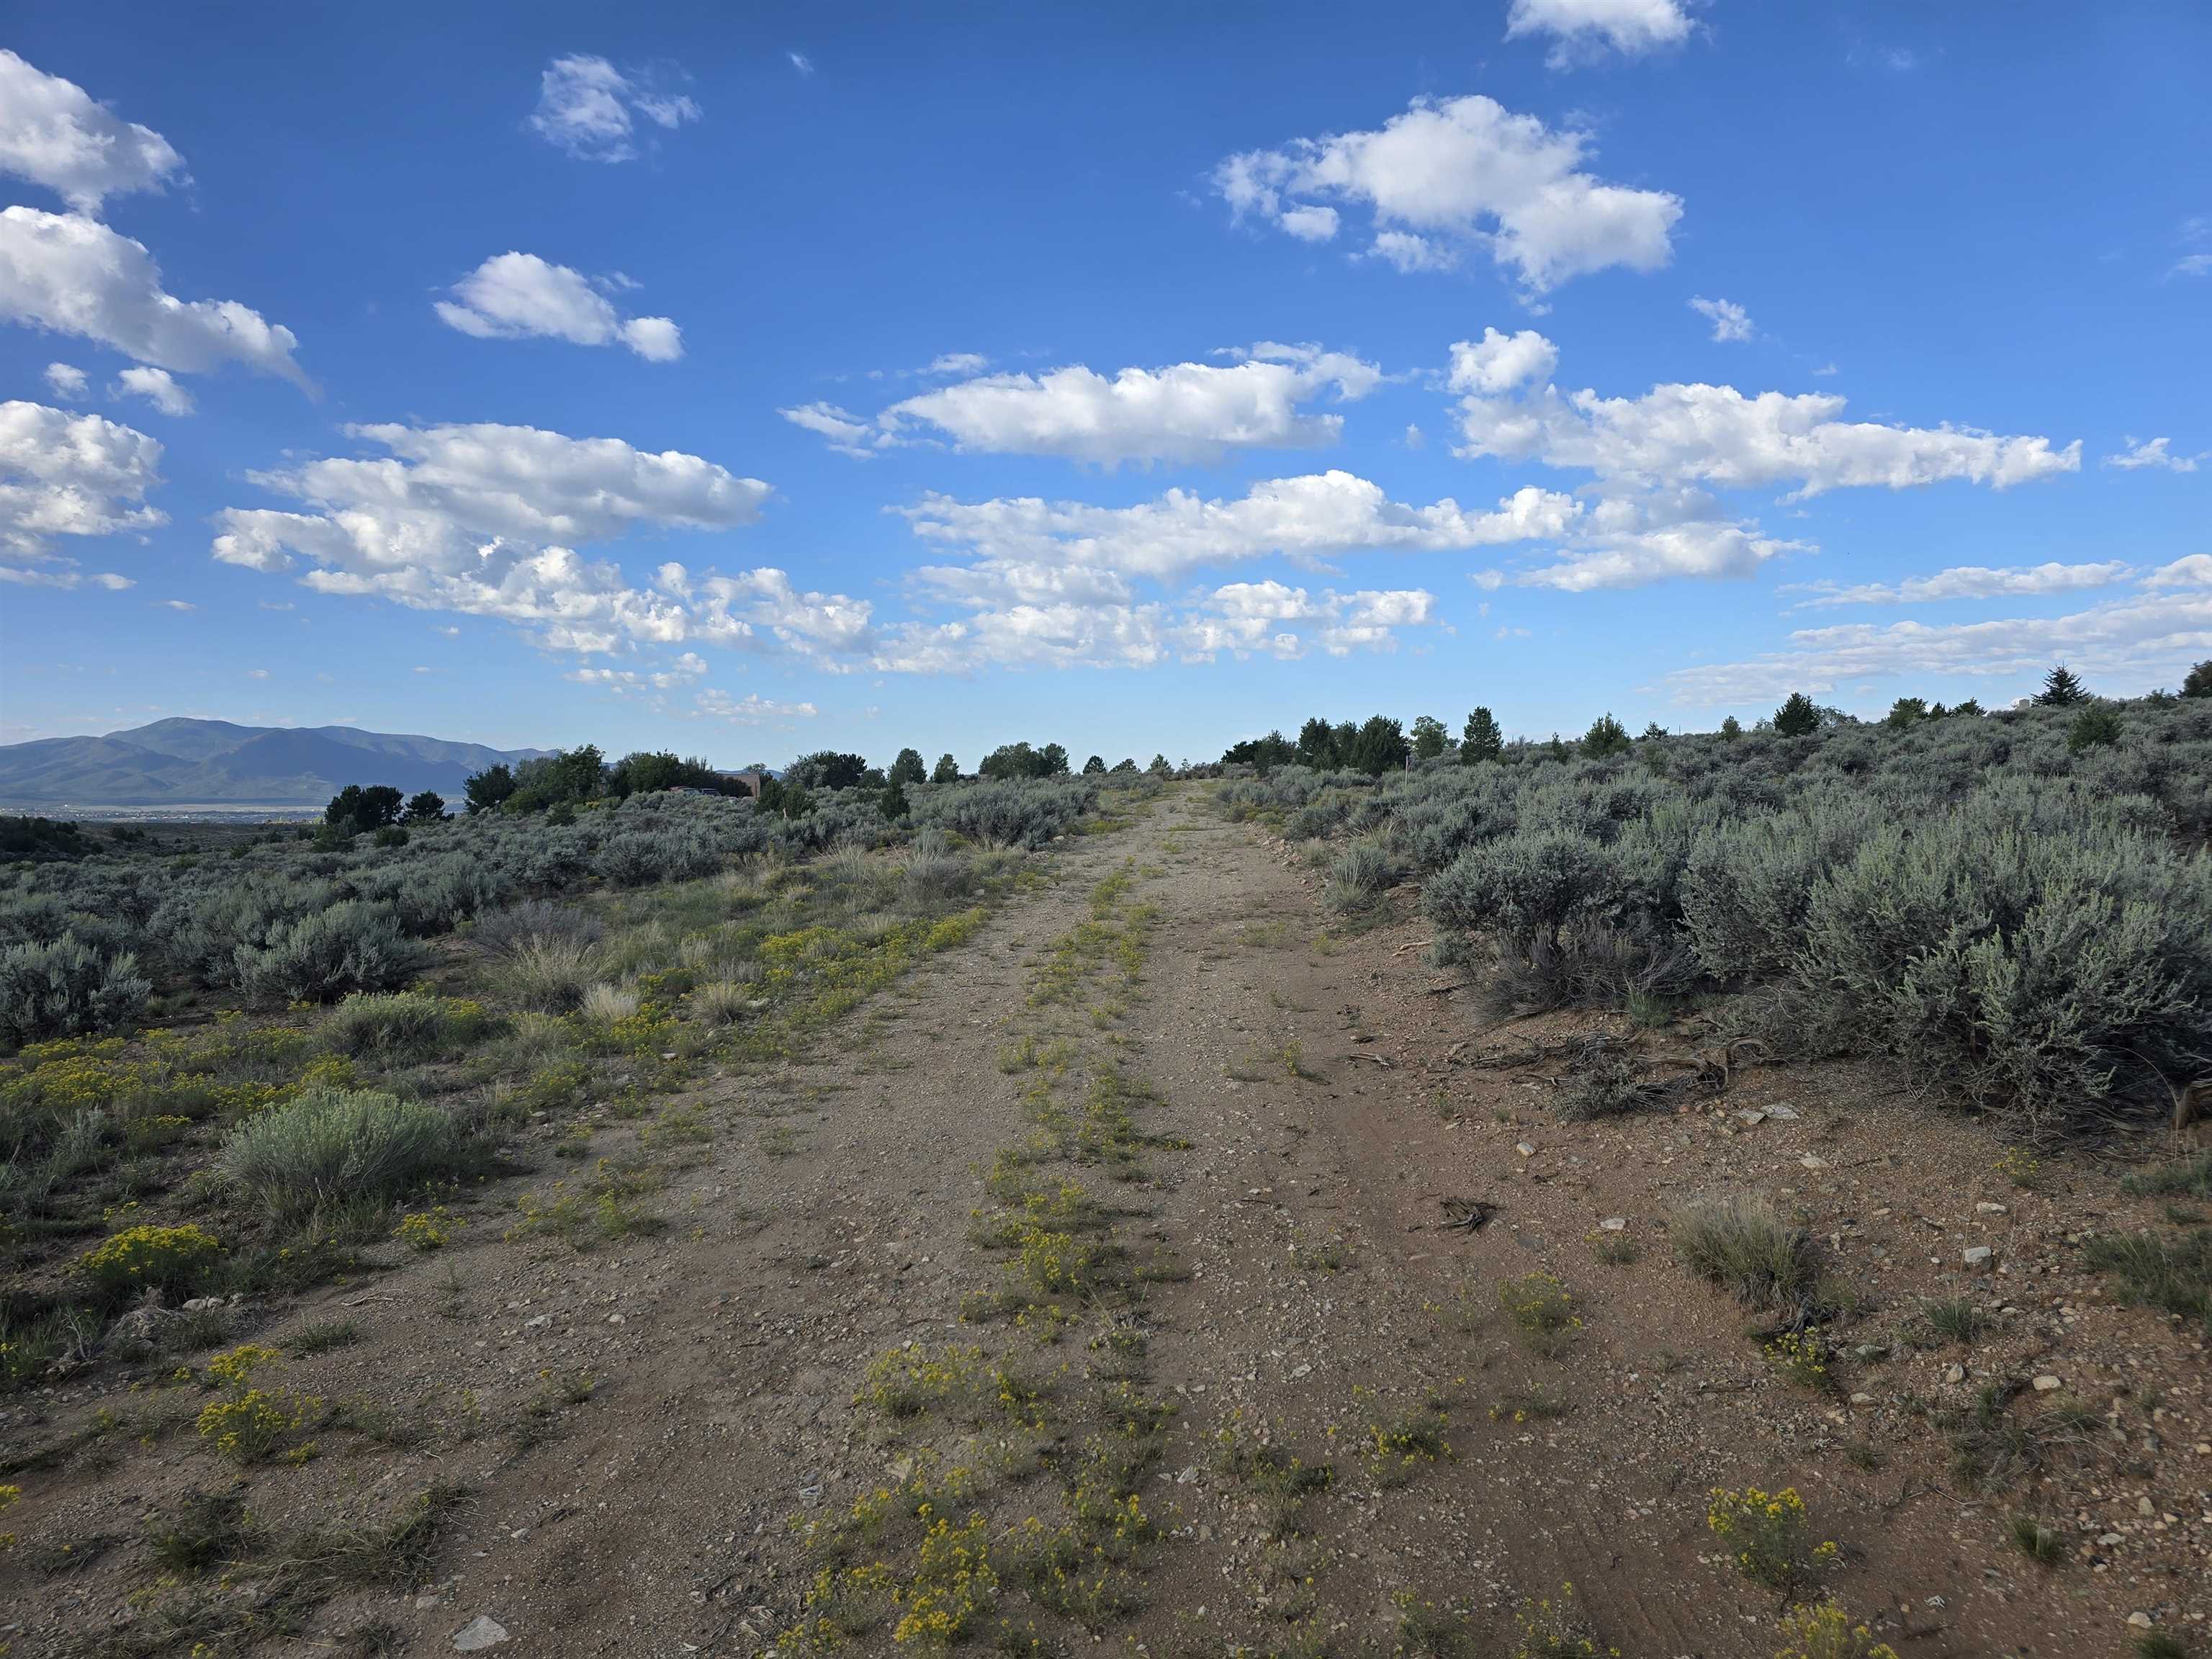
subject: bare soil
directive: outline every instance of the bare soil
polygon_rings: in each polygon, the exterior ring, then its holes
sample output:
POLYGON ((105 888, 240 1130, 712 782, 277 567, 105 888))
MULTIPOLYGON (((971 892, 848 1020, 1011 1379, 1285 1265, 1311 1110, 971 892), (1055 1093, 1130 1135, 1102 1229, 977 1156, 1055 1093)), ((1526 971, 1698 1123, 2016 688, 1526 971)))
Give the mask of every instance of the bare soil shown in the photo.
MULTIPOLYGON (((820 1562, 800 1534, 914 1468, 921 1432, 857 1404, 875 1358, 906 1343, 975 1345, 1054 1383, 1043 1429, 988 1468, 975 1507, 1001 1528, 1060 1502, 1049 1470, 1097 1425, 1084 1379, 1101 1328, 1142 1335, 1141 1392, 1174 1408, 1140 1496, 1164 1536, 1127 1557, 1133 1603, 1096 1638, 1156 1653, 1512 1652, 1521 1606, 1571 1583, 1582 1623, 1629 1659, 1772 1655, 1782 1596, 1741 1575, 1706 1524, 1714 1487, 1796 1488, 1833 1555, 1816 1579, 1905 1656, 2127 1654, 2136 1613, 2201 1645, 2212 1642, 2212 1374, 2201 1331, 2113 1301, 2081 1261, 2080 1239, 2160 1218, 2094 1161, 2051 1158, 2016 1185, 2000 1137, 1872 1070, 1740 1066, 1635 1115, 1570 1123, 1556 1109, 1557 1043, 1577 1031, 1634 1036, 1613 1017, 1554 1016, 1479 1031, 1464 975, 1426 967, 1421 925, 1389 918, 1347 936, 1289 854, 1183 789, 1121 833, 1065 844, 1054 878, 869 1007, 808 1064, 720 1076, 694 1097, 704 1139, 601 1124, 592 1157, 651 1156, 667 1184, 642 1200, 668 1227, 582 1250, 544 1234, 510 1237, 519 1194, 590 1172, 550 1156, 569 1125, 545 1123, 533 1173, 477 1194, 445 1247, 239 1328, 277 1349, 309 1323, 351 1321, 357 1340, 270 1369, 267 1381, 367 1412, 318 1431, 312 1459, 233 1470, 191 1431, 199 1388, 109 1374, 14 1401, 0 1421, 0 1453, 25 1467, 0 1559, 0 1638, 18 1655, 71 1652, 140 1630, 158 1577, 143 1539, 185 1493, 246 1481, 251 1513, 271 1537, 385 1514, 435 1480, 470 1492, 413 1589, 343 1589, 259 1650, 306 1655, 386 1620, 397 1651, 441 1653, 480 1615, 505 1631, 502 1656, 763 1654, 802 1621, 820 1562), (1036 1068, 1003 1069, 1023 1038, 1068 1045, 1070 1086, 1109 1067, 1149 1087, 1142 1180, 1109 1188, 1122 1243, 1163 1269, 1068 1319, 962 1321, 1006 1279, 1005 1257, 970 1237, 995 1156, 1034 1134, 1036 1068), (1794 1387, 1761 1347, 1762 1319, 1674 1261, 1667 1218, 1686 1198, 1760 1194, 1811 1228, 1841 1304, 1828 1388, 1794 1387), (1992 1492, 1955 1476, 1942 1421, 1993 1382, 2036 1401, 2035 1378, 2097 1419, 2063 1460, 1992 1492), (1033 1003, 1039 976, 1117 870, 1130 878, 1120 915, 1154 908, 1133 988, 1095 967, 1073 1001, 1033 1003), (1335 1474, 1285 1527, 1220 1454, 1224 1428, 1294 1449, 1335 1474), (1498 1285, 1540 1271, 1557 1276, 1579 1318, 1549 1357, 1530 1350, 1499 1310, 1498 1285), (1434 1398, 1448 1447, 1390 1468, 1365 1455, 1374 1426, 1416 1419, 1434 1398), (1922 1299, 1962 1296, 1987 1310, 1989 1330, 1971 1346, 1924 1331, 1922 1299), (1464 1648, 1406 1633, 1407 1603, 1455 1614, 1464 1648), (2042 1565, 2012 1541, 2018 1515, 2049 1523, 2063 1553, 2042 1565)), ((1004 1619, 1051 1652, 1095 1637, 1005 1582, 972 1635, 987 1642, 1004 1619)), ((1650 1076, 1692 1076, 1696 1034, 1678 1029, 1635 1038, 1650 1076)), ((894 1652, 895 1613, 851 1647, 894 1652)))

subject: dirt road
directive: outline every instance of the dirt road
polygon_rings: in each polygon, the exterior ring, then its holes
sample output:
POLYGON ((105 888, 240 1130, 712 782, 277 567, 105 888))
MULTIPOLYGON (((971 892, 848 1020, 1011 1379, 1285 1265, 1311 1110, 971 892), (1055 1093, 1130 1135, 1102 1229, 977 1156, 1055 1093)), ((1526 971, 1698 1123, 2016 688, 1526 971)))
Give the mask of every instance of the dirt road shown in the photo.
MULTIPOLYGON (((1558 1123, 1527 1072, 1452 1063, 1473 1030, 1462 993, 1421 966, 1411 924, 1331 942, 1310 874, 1185 789, 1120 832, 1066 844, 1053 881, 1014 898, 969 945, 934 959, 803 1065, 719 1079, 659 1130, 667 1231, 583 1251, 472 1224, 442 1253, 306 1313, 358 1322, 361 1341, 295 1366, 294 1382, 330 1399, 373 1397, 435 1431, 342 1450, 349 1501, 370 1510, 440 1479, 470 1490, 418 1595, 362 1591, 329 1603, 308 1639, 386 1621, 405 1652, 446 1652, 466 1629, 518 1656, 927 1651, 939 1635, 1026 1653, 1122 1642, 1152 1653, 1511 1653, 1528 1618, 1635 1656, 1772 1655, 1782 1594, 1745 1577, 1707 1525, 1713 1487, 1797 1488, 1809 1510, 1806 1572, 1911 1655, 2124 1653, 2136 1607, 2168 1622, 2207 1611, 2185 1548, 2099 1571, 2042 1569, 2006 1545, 2007 1500, 1953 1490, 1927 1422, 1952 1357, 1867 1346, 1833 1390, 1791 1389, 1746 1331, 1746 1312, 1674 1264, 1661 1225, 1672 1201, 1706 1189, 1755 1189, 1814 1211, 1877 1304, 1900 1310, 1923 1249, 1884 1249, 1880 1181, 1921 1130, 1867 1119, 1857 1077, 1750 1079, 1727 1103, 1734 1116, 1558 1123), (1498 1287, 1542 1272, 1566 1295, 1558 1329, 1516 1330, 1498 1287)), ((1972 1219, 1978 1140, 1949 1168, 1930 1150, 1910 1177, 1972 1219)), ((2184 1443, 2205 1433, 2201 1384, 2166 1397, 2165 1435, 2184 1443)), ((254 1495, 274 1522, 298 1506, 277 1472, 254 1495)), ((2008 1229, 2031 1230, 2034 1198, 2008 1194, 2008 1229)), ((2112 1513, 2136 1507, 2115 1464, 2112 1513)))

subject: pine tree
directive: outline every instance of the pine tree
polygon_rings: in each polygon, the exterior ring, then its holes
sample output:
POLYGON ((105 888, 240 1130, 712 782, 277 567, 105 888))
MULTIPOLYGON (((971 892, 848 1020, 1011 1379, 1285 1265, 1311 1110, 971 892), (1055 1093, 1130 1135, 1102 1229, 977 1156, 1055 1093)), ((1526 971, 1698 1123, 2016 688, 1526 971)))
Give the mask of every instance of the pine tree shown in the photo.
POLYGON ((2183 680, 2180 694, 2184 697, 2212 698, 2212 659, 2197 663, 2190 669, 2183 680))
POLYGON ((1732 714, 1723 718, 1719 728, 1720 734, 1724 738, 1732 739, 1741 735, 1742 728, 1740 720, 1732 714))
POLYGON ((1595 721, 1581 741, 1582 752, 1586 757, 1604 758, 1627 752, 1631 746, 1631 738, 1624 726, 1608 712, 1595 721))
POLYGON ((1413 754, 1424 761, 1442 756, 1449 740, 1448 730, 1441 720, 1428 715, 1419 715, 1413 720, 1411 730, 1413 754))
POLYGON ((2082 681, 2063 665, 2058 665, 2046 674, 2042 690, 2033 700, 2037 706, 2058 708, 2075 707, 2090 701, 2090 693, 2082 681))
POLYGON ((962 775, 955 756, 948 752, 940 756, 931 774, 931 782, 941 784, 958 781, 962 775))
POLYGON ((922 783, 927 776, 924 762, 917 750, 910 747, 900 750, 887 775, 890 784, 901 786, 922 783))
POLYGON ((1462 734, 1460 759, 1464 765, 1501 759, 1504 744, 1502 731, 1492 711, 1486 707, 1478 707, 1468 715, 1462 734))
POLYGON ((1773 716, 1773 726, 1778 734, 1785 737, 1810 736, 1818 730, 1820 723, 1820 712, 1809 696, 1800 690, 1790 694, 1773 716))

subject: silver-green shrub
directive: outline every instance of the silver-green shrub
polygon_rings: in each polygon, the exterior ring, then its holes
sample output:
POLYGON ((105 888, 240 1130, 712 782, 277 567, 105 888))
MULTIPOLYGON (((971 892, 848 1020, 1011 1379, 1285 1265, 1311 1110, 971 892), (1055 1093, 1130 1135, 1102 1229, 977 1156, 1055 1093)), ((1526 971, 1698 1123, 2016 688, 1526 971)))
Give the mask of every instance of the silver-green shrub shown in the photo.
POLYGON ((296 1218, 335 1203, 393 1200, 417 1186, 458 1173, 466 1158, 464 1140, 447 1115, 434 1108, 374 1091, 317 1089, 248 1118, 232 1133, 222 1151, 223 1165, 246 1195, 281 1219, 296 1218))

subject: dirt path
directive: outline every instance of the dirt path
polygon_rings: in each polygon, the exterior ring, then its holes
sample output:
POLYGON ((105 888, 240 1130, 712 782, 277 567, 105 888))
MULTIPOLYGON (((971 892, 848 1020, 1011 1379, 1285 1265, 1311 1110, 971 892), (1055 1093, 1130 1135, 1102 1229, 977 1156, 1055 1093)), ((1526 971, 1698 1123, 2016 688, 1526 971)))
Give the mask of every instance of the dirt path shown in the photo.
MULTIPOLYGON (((1772 1655, 1780 1597, 1739 1574, 1705 1524, 1712 1486, 1798 1487, 1837 1555, 1819 1577, 1905 1656, 2121 1654, 2131 1608, 2203 1618, 2204 1595, 2157 1554, 2060 1577, 2006 1550, 2003 1498, 1954 1495, 1925 1425, 1948 1355, 1861 1354, 1844 1400, 1778 1382, 1735 1306, 1671 1262, 1659 1223, 1677 1199, 1717 1187, 1797 1197, 1832 1223, 1835 1255, 1882 1287, 1894 1210, 1933 1216, 1937 1198, 1878 1201, 1861 1166, 1923 1151, 1901 1117, 1871 1124, 1816 1079, 1742 1083, 1728 1104, 1784 1106, 1755 1128, 1692 1118, 1565 1126, 1541 1116, 1528 1075, 1450 1064, 1471 1024, 1455 993, 1433 993, 1407 925, 1330 945, 1306 874, 1183 790, 1120 833, 1067 844, 1053 882, 1015 898, 965 947, 935 958, 805 1065, 716 1080, 656 1202, 670 1229, 583 1251, 472 1224, 443 1252, 301 1314, 357 1322, 356 1344, 295 1365, 291 1382, 331 1399, 371 1399, 423 1432, 333 1443, 311 1469, 258 1477, 254 1508, 280 1526, 337 1503, 370 1510, 441 1479, 471 1492, 418 1595, 361 1591, 328 1605, 289 1652, 382 1620, 406 1652, 438 1653, 481 1616, 521 1656, 800 1653, 842 1620, 850 1651, 927 1650, 927 1615, 1011 1652, 1066 1651, 1103 1638, 1157 1653, 1512 1652, 1523 1607, 1572 1583, 1580 1624, 1630 1656, 1772 1655), (1499 1283, 1542 1270, 1559 1276, 1581 1322, 1534 1352, 1499 1311, 1499 1283), (947 1513, 984 1515, 989 1553, 963 1564, 947 1513), (1478 1232, 1441 1226, 1455 1198, 1496 1206, 1478 1232)), ((2130 1423, 2114 1430, 2110 1525, 2199 1501, 2206 1472, 2128 1483, 2130 1423)), ((85 1499, 120 1530, 198 1454, 160 1450, 152 1485, 85 1499)), ((2183 1448, 2205 1433, 2202 1380, 2165 1395, 2160 1425, 2183 1448)), ((1912 1175, 1973 1220, 1972 1154, 1912 1175)), ((2055 1364, 2036 1299, 2005 1362, 2055 1364)), ((2036 1234, 2035 1198, 2008 1194, 2008 1253, 2036 1234)), ((33 1627, 69 1628, 65 1597, 33 1627)))

